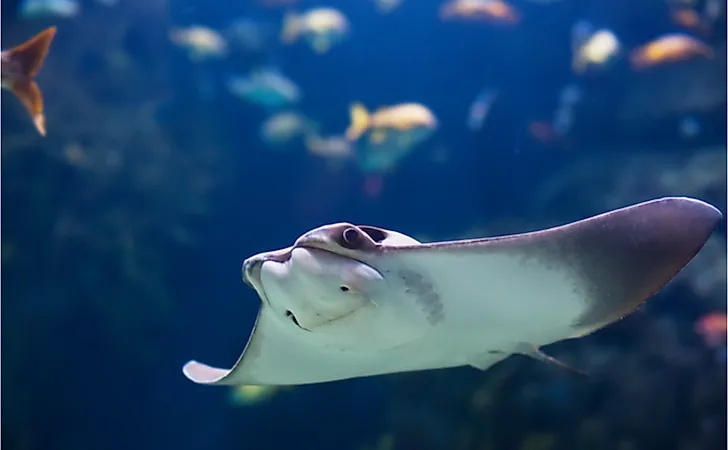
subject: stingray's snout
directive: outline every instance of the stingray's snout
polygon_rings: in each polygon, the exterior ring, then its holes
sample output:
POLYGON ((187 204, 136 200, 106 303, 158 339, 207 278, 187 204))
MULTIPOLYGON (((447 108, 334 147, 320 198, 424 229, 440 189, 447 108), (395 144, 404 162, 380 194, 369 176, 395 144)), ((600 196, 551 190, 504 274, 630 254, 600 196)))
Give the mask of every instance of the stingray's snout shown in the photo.
POLYGON ((252 288, 255 288, 251 280, 251 277, 259 277, 260 269, 262 262, 253 258, 245 259, 242 266, 242 276, 243 280, 246 284, 252 288))
POLYGON ((264 262, 272 258, 267 258, 267 254, 260 254, 246 259, 243 263, 242 272, 243 281, 252 288, 257 290, 257 288, 260 284, 261 268, 264 262))
POLYGON ((262 265, 267 261, 285 262, 291 258, 291 249, 285 249, 284 250, 272 252, 263 253, 256 255, 244 260, 242 268, 242 277, 244 282, 254 289, 260 285, 260 274, 262 265))

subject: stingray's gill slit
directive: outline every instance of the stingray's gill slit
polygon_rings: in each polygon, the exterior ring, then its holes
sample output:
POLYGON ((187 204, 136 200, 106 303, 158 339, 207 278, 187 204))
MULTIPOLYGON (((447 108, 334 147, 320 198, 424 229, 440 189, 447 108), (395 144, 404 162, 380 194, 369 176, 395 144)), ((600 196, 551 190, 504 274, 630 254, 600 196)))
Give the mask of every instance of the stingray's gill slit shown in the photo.
POLYGON ((286 317, 290 319, 295 325, 303 330, 307 331, 311 331, 302 327, 295 316, 292 311, 286 309, 285 313, 286 317))

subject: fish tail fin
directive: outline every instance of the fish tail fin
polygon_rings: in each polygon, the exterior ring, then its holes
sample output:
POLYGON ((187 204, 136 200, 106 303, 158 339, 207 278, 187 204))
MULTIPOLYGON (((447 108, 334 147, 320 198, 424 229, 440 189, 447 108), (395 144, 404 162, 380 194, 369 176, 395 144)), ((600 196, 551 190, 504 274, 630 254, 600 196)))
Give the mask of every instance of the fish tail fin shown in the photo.
POLYGON ((294 13, 289 12, 285 14, 281 33, 281 42, 288 44, 295 42, 298 37, 300 30, 300 20, 298 16, 294 13))
POLYGON ((43 99, 39 88, 34 79, 43 64, 56 31, 56 27, 50 27, 19 46, 5 52, 4 57, 13 67, 8 87, 21 101, 31 116, 37 129, 41 135, 45 136, 45 120, 43 114, 43 99))
POLYGON ((49 27, 26 42, 16 47, 5 52, 4 58, 19 67, 19 71, 18 76, 32 78, 36 76, 42 66, 56 32, 56 27, 49 27))
POLYGON ((28 77, 13 79, 10 89, 19 99, 26 109, 31 117, 38 132, 42 136, 46 136, 45 118, 43 112, 43 100, 42 95, 38 86, 32 78, 28 77))
POLYGON ((350 121, 351 123, 345 134, 347 139, 351 141, 354 141, 360 138, 362 134, 364 134, 369 127, 370 123, 370 117, 368 112, 364 106, 358 102, 350 106, 350 121))
POLYGON ((642 50, 638 48, 632 51, 629 55, 629 62, 632 69, 636 71, 641 71, 645 69, 649 66, 649 61, 642 50))

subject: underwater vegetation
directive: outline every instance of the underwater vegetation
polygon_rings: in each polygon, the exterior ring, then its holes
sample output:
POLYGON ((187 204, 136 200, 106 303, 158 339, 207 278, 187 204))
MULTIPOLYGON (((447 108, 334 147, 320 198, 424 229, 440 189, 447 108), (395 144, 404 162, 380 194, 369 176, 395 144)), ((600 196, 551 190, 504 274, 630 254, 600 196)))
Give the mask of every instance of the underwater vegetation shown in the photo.
POLYGON ((499 236, 548 228, 663 196, 693 196, 726 212, 726 3, 715 0, 356 0, 253 0, 244 2, 184 0, 17 0, 2 4, 3 77, 1 206, 2 210, 2 447, 21 450, 145 449, 150 448, 420 450, 717 450, 726 448, 726 228, 724 219, 696 257, 661 292, 628 317, 592 335, 548 346, 545 353, 589 375, 584 377, 516 355, 483 371, 468 367, 395 374, 309 386, 199 387, 188 381, 178 370, 191 356, 224 368, 241 353, 261 300, 241 279, 244 259, 285 246, 316 226, 344 222, 395 230, 422 242, 499 236), (8 52, 36 36, 44 42, 21 59, 8 52))

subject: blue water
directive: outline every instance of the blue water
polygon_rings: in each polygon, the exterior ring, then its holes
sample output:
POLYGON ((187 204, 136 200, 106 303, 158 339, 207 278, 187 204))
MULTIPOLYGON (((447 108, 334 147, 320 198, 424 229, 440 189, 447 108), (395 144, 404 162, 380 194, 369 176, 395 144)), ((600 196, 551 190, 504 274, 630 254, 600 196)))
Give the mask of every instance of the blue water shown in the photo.
MULTIPOLYGON (((662 81, 662 75, 635 74, 623 58, 594 75, 577 79, 571 72, 570 28, 580 18, 611 29, 628 49, 677 29, 664 1, 562 0, 547 4, 513 0, 524 18, 516 27, 441 22, 436 15, 440 1, 407 0, 389 16, 378 15, 372 1, 303 1, 296 11, 317 5, 336 6, 351 20, 352 33, 325 56, 317 56, 303 43, 284 48, 275 41, 261 54, 235 55, 207 63, 194 63, 166 37, 169 27, 199 24, 222 30, 240 16, 277 25, 285 9, 264 9, 251 2, 185 0, 166 3, 126 0, 111 8, 85 0, 82 14, 71 19, 25 20, 17 16, 18 2, 2 2, 2 48, 8 49, 49 25, 58 25, 58 34, 38 81, 45 96, 49 135, 43 140, 33 134, 22 107, 4 90, 2 113, 2 295, 2 446, 13 450, 244 449, 356 450, 391 432, 397 449, 612 449, 627 441, 636 449, 725 449, 725 363, 693 332, 693 321, 712 311, 725 312, 725 276, 708 295, 699 296, 687 281, 655 300, 658 304, 585 340, 556 344, 556 354, 573 362, 602 368, 588 381, 517 356, 484 373, 468 368, 386 376, 298 387, 253 406, 233 406, 228 389, 196 386, 181 375, 182 364, 193 358, 223 367, 231 366, 244 347, 260 304, 256 293, 241 281, 241 261, 256 253, 286 247, 311 228, 340 221, 377 226, 431 239, 457 239, 476 227, 514 233, 570 221, 662 195, 695 195, 725 210, 726 101, 717 100, 705 107, 665 106, 666 98, 680 97, 679 84, 666 84, 640 123, 619 120, 636 87, 662 81), (258 128, 268 113, 230 95, 223 81, 263 64, 281 68, 304 92, 299 108, 333 136, 348 127, 348 106, 356 100, 369 107, 419 101, 436 113, 440 126, 430 141, 408 155, 384 181, 380 196, 366 195, 364 175, 354 163, 333 172, 299 145, 283 152, 272 151, 260 140, 258 128), (706 188, 683 182, 675 188, 657 188, 645 170, 645 182, 620 191, 616 180, 636 153, 647 155, 645 167, 660 171, 683 166, 706 149, 718 156, 706 188), (544 144, 528 133, 529 122, 551 120, 562 88, 576 82, 584 94, 566 145, 544 144), (656 350, 648 329, 658 313, 669 316, 687 356, 678 360, 656 350), (474 133, 467 129, 467 112, 473 99, 488 85, 500 92, 483 128, 474 133), (584 162, 597 164, 594 175, 577 176, 547 202, 536 201, 553 180, 570 171, 578 173, 584 162), (480 410, 470 405, 476 390, 491 382, 490 407, 480 410), (92 161, 86 166, 70 162, 66 152, 71 143, 85 148, 92 161), (122 156, 122 169, 107 169, 97 156, 110 149, 122 156), (523 446, 527 436, 556 436, 553 447, 523 446), (679 123, 688 116, 700 125, 696 136, 681 137, 679 123), (131 65, 113 66, 120 53, 131 65), (447 148, 445 162, 436 159, 440 147, 447 148), (608 363, 590 362, 598 351, 608 363), (654 392, 638 386, 653 379, 654 392), (191 240, 175 239, 180 227, 191 240)), ((725 12, 704 40, 720 54, 725 53, 725 12)), ((725 74, 724 59, 678 78, 725 74)), ((725 257, 725 223, 717 230, 718 260, 725 257)), ((723 100, 725 89, 707 94, 723 100)))

